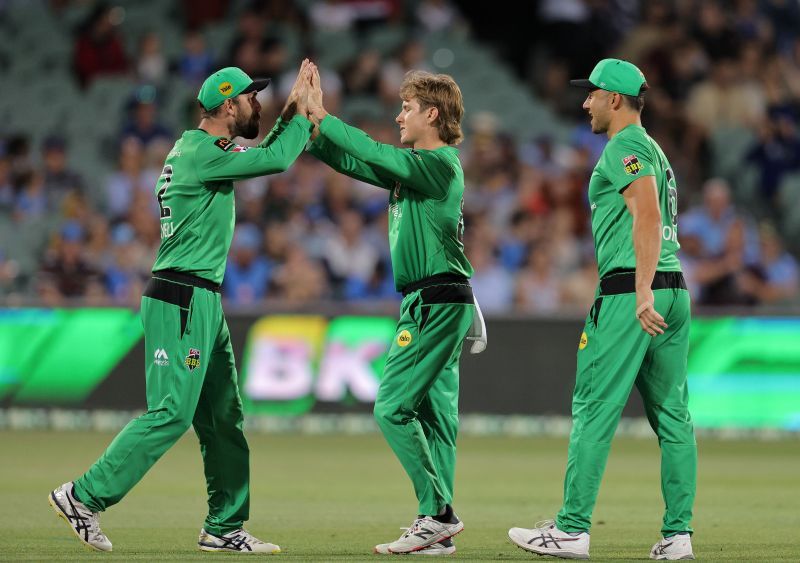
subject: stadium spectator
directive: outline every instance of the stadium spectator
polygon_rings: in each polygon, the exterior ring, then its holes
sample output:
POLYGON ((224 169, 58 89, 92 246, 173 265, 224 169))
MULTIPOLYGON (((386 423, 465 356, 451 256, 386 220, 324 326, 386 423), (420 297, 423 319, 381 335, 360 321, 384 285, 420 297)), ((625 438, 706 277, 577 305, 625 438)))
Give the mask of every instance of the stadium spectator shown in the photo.
POLYGON ((463 26, 463 21, 458 11, 451 1, 447 0, 423 0, 418 3, 414 12, 416 20, 416 24, 422 28, 427 32, 435 33, 450 30, 458 26, 463 26))
POLYGON ((312 4, 309 11, 310 22, 314 29, 328 32, 345 31, 356 28, 362 31, 368 28, 387 22, 397 11, 397 2, 390 0, 323 0, 312 4))
POLYGON ((51 208, 42 173, 37 170, 32 170, 25 173, 19 174, 16 179, 15 190, 17 194, 14 210, 14 216, 17 221, 30 220, 42 220, 51 208))
POLYGON ((207 47, 202 33, 196 30, 193 30, 186 33, 184 40, 184 49, 178 64, 178 68, 182 79, 197 89, 202 82, 214 69, 214 59, 213 55, 207 47))
POLYGON ((344 92, 344 96, 375 96, 379 93, 381 62, 381 54, 374 50, 364 50, 350 64, 346 66, 343 72, 344 92))
POLYGON ((3 250, 0 250, 0 296, 4 296, 10 293, 16 289, 17 284, 20 274, 19 264, 15 260, 8 258, 3 250))
POLYGON ((290 244, 287 249, 285 262, 278 268, 273 280, 273 285, 275 289, 275 296, 283 302, 296 306, 305 306, 328 296, 329 290, 324 270, 319 263, 311 259, 300 244, 290 244))
POLYGON ((161 37, 156 32, 148 32, 141 39, 139 46, 138 55, 136 63, 136 70, 138 79, 144 83, 158 85, 164 81, 167 75, 168 67, 168 62, 162 51, 161 37))
POLYGON ((562 302, 560 280, 554 267, 552 256, 547 248, 539 245, 529 253, 526 263, 516 278, 516 282, 514 303, 524 312, 551 313, 561 308, 562 302))
POLYGON ((137 90, 130 104, 130 117, 128 121, 123 127, 119 138, 134 138, 139 140, 145 149, 153 142, 160 141, 172 143, 174 139, 172 132, 158 121, 158 108, 155 98, 155 88, 144 86, 137 90))
POLYGON ((6 156, 0 153, 0 212, 5 213, 9 213, 13 209, 16 193, 15 187, 13 185, 11 174, 11 160, 6 156))
POLYGON ((104 268, 107 290, 113 302, 120 305, 134 306, 138 304, 148 278, 150 277, 148 269, 141 267, 141 260, 135 259, 141 252, 140 243, 136 240, 135 233, 131 226, 126 223, 121 223, 115 227, 111 235, 113 253, 112 262, 104 268))
POLYGON ((97 4, 77 36, 74 52, 74 66, 79 85, 85 88, 91 84, 95 77, 103 75, 124 74, 128 71, 129 66, 122 40, 116 28, 121 21, 119 12, 120 8, 112 8, 102 2, 97 4))
POLYGON ((46 257, 39 276, 39 292, 41 297, 54 304, 63 303, 63 298, 84 297, 91 293, 96 293, 100 275, 85 259, 83 255, 83 244, 85 240, 85 230, 78 222, 67 222, 62 226, 59 236, 49 251, 46 257))
POLYGON ((786 251, 775 229, 768 224, 764 224, 760 230, 761 260, 755 267, 747 269, 741 273, 738 281, 742 292, 751 297, 758 303, 763 304, 784 303, 796 297, 800 288, 798 266, 797 260, 786 251))
POLYGON ((747 160, 755 165, 759 173, 759 185, 761 193, 770 206, 777 208, 776 196, 782 180, 786 174, 800 169, 800 137, 797 130, 797 122, 791 112, 770 111, 770 117, 761 123, 759 129, 759 138, 754 144, 747 155, 747 160))
POLYGON ((238 66, 248 73, 259 70, 259 56, 261 43, 264 37, 264 30, 267 22, 257 9, 250 7, 240 14, 237 24, 237 32, 233 40, 227 57, 228 65, 238 66))
MULTIPOLYGON (((707 181, 703 187, 703 205, 691 209, 684 214, 680 216, 678 224, 682 235, 696 235, 702 243, 702 255, 706 257, 713 256, 717 257, 725 253, 726 245, 729 239, 731 229, 735 226, 740 226, 741 219, 732 202, 729 184, 724 179, 714 178, 707 181)), ((748 255, 742 257, 749 262, 755 262, 758 253, 756 233, 752 229, 741 227, 747 231, 744 251, 748 255)))
POLYGON ((230 303, 238 305, 249 305, 265 298, 273 267, 265 256, 260 253, 262 234, 255 225, 247 223, 240 223, 236 228, 232 242, 226 269, 224 280, 225 297, 230 303))
POLYGON ((471 279, 471 283, 474 293, 480 304, 482 311, 486 313, 501 313, 508 310, 513 301, 514 293, 514 282, 510 273, 499 265, 494 257, 492 247, 479 239, 473 239, 473 243, 467 248, 468 258, 474 269, 474 273, 471 279))
MULTIPOLYGON (((421 70, 433 72, 434 70, 427 61, 427 54, 423 43, 415 38, 406 42, 400 47, 396 56, 383 63, 380 74, 380 87, 381 99, 387 107, 394 109, 398 106, 398 98, 397 93, 406 73, 412 70, 421 70)), ((326 98, 326 106, 328 105, 327 90, 325 90, 326 98)))
POLYGON ((324 255, 325 261, 334 283, 334 287, 342 288, 353 282, 359 282, 364 285, 373 277, 379 259, 378 252, 363 238, 363 218, 357 211, 352 209, 342 212, 338 217, 339 227, 338 231, 326 241, 324 255))
POLYGON ((710 78, 699 83, 690 91, 686 106, 689 119, 705 131, 710 132, 719 127, 727 126, 751 127, 759 123, 766 113, 766 101, 762 86, 758 83, 742 81, 736 59, 726 57, 718 60, 712 65, 710 78))
POLYGON ((5 155, 9 158, 10 172, 12 176, 19 174, 30 172, 33 166, 31 161, 30 144, 28 137, 21 135, 13 135, 6 140, 5 145, 5 155))
POLYGON ((229 8, 229 4, 228 0, 203 0, 203 2, 198 2, 195 0, 182 0, 182 13, 184 20, 186 29, 191 30, 197 30, 207 24, 211 24, 224 18, 229 8))
POLYGON ((44 180, 45 187, 49 194, 60 197, 67 192, 73 190, 82 191, 85 183, 79 174, 67 166, 67 148, 66 141, 63 137, 54 135, 46 138, 42 146, 42 153, 44 180))
POLYGON ((112 220, 116 221, 125 217, 131 208, 134 197, 137 191, 146 193, 151 201, 147 203, 148 207, 158 206, 152 196, 158 173, 150 170, 145 170, 145 156, 143 144, 137 137, 126 137, 121 143, 118 160, 118 169, 109 178, 107 182, 107 208, 112 220))

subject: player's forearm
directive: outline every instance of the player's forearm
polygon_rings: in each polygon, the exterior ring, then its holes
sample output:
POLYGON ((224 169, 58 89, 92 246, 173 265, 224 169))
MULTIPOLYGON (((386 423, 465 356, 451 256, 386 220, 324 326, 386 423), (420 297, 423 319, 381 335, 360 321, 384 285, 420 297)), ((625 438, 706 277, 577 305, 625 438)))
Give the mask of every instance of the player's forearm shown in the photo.
POLYGON ((369 165, 346 153, 320 136, 308 146, 307 152, 326 164, 336 171, 340 173, 356 179, 385 189, 389 189, 389 187, 377 174, 369 165))
POLYGON ((436 167, 431 165, 430 160, 426 160, 419 154, 387 144, 377 142, 363 131, 329 115, 319 125, 320 135, 346 153, 365 163, 387 178, 401 183, 428 196, 438 198, 447 193, 448 184, 442 180, 442 174, 432 171, 436 167))
POLYGON ((282 133, 267 147, 262 146, 239 150, 235 148, 216 159, 207 160, 198 164, 197 171, 199 179, 204 182, 229 180, 236 181, 285 171, 303 151, 309 138, 312 127, 311 123, 305 118, 300 116, 295 116, 282 133))
POLYGON ((661 221, 660 214, 648 214, 636 214, 633 219, 633 238, 636 263, 635 281, 637 290, 643 290, 651 288, 661 251, 661 221))
POLYGON ((266 135, 262 142, 258 144, 258 147, 265 148, 271 145, 275 140, 286 128, 290 120, 285 120, 279 116, 270 132, 266 135))
MULTIPOLYGON (((371 164, 386 160, 384 145, 375 141, 363 131, 347 124, 337 118, 326 113, 323 119, 319 119, 319 127, 321 136, 344 152, 353 155, 358 155, 361 160, 371 164)), ((314 120, 318 119, 319 115, 313 114, 314 120)), ((395 146, 390 148, 397 150, 395 146)))
POLYGON ((310 135, 311 127, 311 123, 303 116, 295 115, 281 133, 284 133, 276 137, 266 149, 267 155, 267 160, 273 169, 268 173, 276 173, 286 171, 303 151, 310 135))

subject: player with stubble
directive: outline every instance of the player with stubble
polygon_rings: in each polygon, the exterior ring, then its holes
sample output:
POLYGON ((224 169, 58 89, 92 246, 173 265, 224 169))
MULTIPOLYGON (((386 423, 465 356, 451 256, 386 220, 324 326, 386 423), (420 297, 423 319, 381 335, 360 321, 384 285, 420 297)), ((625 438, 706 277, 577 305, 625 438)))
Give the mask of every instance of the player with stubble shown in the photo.
POLYGON ((419 553, 426 555, 447 555, 456 551, 451 538, 465 527, 452 508, 458 425, 459 359, 465 337, 473 341, 470 352, 477 353, 486 346, 485 326, 468 280, 474 272, 464 253, 463 232, 464 177, 455 145, 462 139, 460 123, 464 112, 460 89, 450 76, 419 72, 408 72, 400 89, 401 109, 396 119, 404 149, 372 140, 366 133, 328 114, 323 106, 318 73, 314 67, 309 98, 309 115, 317 127, 309 151, 335 170, 388 191, 389 243, 396 288, 403 296, 396 335, 391 345, 373 410, 378 426, 411 480, 418 501, 417 516, 409 528, 395 541, 374 546, 377 554, 419 553))
POLYGON ((200 443, 208 494, 208 513, 198 540, 200 550, 237 553, 280 553, 279 546, 257 539, 241 527, 250 515, 249 450, 243 431, 243 415, 230 336, 221 303, 220 289, 235 225, 234 181, 285 171, 302 152, 314 127, 307 118, 308 61, 304 61, 282 114, 270 134, 256 147, 244 147, 230 140, 235 137, 250 139, 258 137, 261 106, 255 96, 269 84, 269 79, 254 80, 235 66, 222 69, 207 78, 197 95, 203 117, 197 129, 185 131, 169 153, 154 191, 160 207, 161 242, 150 280, 140 303, 145 342, 147 412, 126 425, 96 462, 82 476, 55 489, 47 499, 83 544, 100 551, 112 551, 112 544, 99 527, 98 514, 119 502, 178 439, 193 425, 200 443))
POLYGON ((679 248, 677 236, 677 189, 675 176, 663 151, 642 127, 641 116, 647 84, 641 71, 629 62, 607 58, 598 63, 587 80, 573 80, 570 84, 590 90, 582 107, 588 112, 594 134, 606 134, 609 140, 591 176, 588 193, 600 284, 578 345, 576 382, 573 397, 573 425, 570 437, 562 507, 554 520, 539 523, 533 529, 511 528, 508 536, 518 546, 535 554, 575 559, 588 559, 591 519, 614 432, 634 384, 639 389, 650 425, 658 437, 661 453, 661 480, 665 509, 660 541, 650 550, 650 559, 662 560, 693 559, 690 524, 696 487, 697 455, 693 426, 688 409, 687 368, 690 322, 690 299, 676 253, 679 248))

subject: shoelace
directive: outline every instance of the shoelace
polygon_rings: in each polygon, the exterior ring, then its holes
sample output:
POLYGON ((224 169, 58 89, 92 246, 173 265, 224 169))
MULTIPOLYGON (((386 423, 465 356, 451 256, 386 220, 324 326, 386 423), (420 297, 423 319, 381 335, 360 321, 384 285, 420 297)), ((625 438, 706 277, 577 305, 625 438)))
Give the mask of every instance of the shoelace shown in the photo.
POLYGON ((666 552, 667 548, 671 546, 673 542, 667 543, 665 543, 665 540, 661 540, 654 550, 655 554, 659 555, 663 555, 667 553, 666 552))
POLYGON ((252 544, 261 544, 265 543, 252 535, 244 529, 240 529, 230 533, 231 537, 229 539, 233 540, 237 540, 241 543, 244 542, 252 544))
POLYGON ((407 528, 405 533, 400 537, 405 539, 420 529, 423 518, 418 518, 412 523, 411 527, 407 528))
POLYGON ((546 520, 539 521, 535 524, 534 528, 537 529, 546 529, 555 526, 555 521, 552 519, 548 519, 546 520))
POLYGON ((79 532, 85 530, 87 539, 91 537, 92 540, 101 541, 106 540, 105 536, 100 530, 98 523, 98 513, 87 510, 81 510, 76 503, 80 503, 68 491, 66 494, 68 501, 73 513, 70 518, 75 520, 76 524, 76 528, 79 532))
MULTIPOLYGON (((106 541, 107 539, 105 535, 101 532, 98 526, 94 526, 92 527, 93 529, 89 531, 92 535, 93 539, 97 540, 98 541, 106 541)), ((97 513, 93 513, 94 516, 97 513)))

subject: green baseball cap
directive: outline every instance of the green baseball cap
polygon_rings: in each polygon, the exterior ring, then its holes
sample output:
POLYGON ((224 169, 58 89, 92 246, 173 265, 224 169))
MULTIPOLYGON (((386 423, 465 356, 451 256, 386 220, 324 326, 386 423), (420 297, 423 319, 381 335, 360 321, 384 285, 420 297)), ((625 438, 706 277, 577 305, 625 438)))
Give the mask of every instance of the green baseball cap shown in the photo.
POLYGON ((638 96, 641 90, 649 88, 642 72, 634 65, 627 61, 616 59, 603 59, 595 66, 588 79, 570 80, 570 85, 590 89, 599 89, 631 96, 638 96))
POLYGON ((228 99, 244 93, 263 90, 270 82, 269 78, 253 80, 243 71, 236 67, 226 67, 216 72, 207 78, 202 85, 198 94, 197 99, 206 110, 214 109, 228 99))

